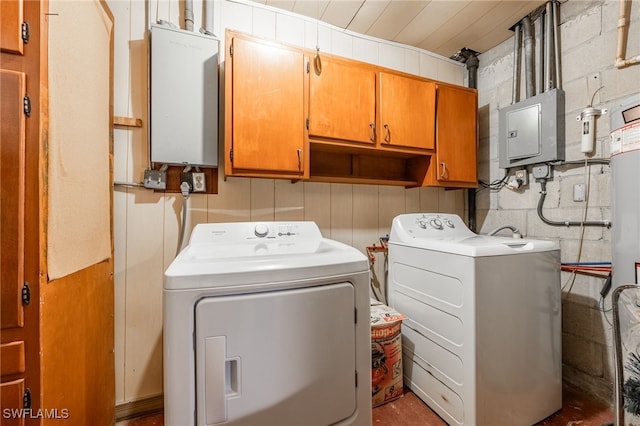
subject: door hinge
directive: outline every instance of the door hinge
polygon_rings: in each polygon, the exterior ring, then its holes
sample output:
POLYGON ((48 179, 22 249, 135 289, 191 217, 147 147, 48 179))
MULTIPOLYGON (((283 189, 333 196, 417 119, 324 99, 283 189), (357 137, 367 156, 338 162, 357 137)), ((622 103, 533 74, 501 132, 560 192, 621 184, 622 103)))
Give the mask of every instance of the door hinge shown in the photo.
POLYGON ((31 393, 29 388, 26 388, 23 395, 23 408, 26 409, 30 409, 31 407, 31 393))
POLYGON ((230 56, 233 56, 233 44, 230 45, 230 50, 229 52, 230 56))
POLYGON ((234 155, 233 150, 230 150, 230 162, 233 163, 234 155))
POLYGON ((310 72, 310 61, 307 61, 306 66, 306 73, 309 74, 310 72))
POLYGON ((356 369, 355 374, 355 386, 357 389, 358 385, 358 373, 356 369))
POLYGON ((29 283, 25 282, 23 285, 21 292, 22 302, 25 305, 29 305, 30 301, 30 290, 29 283))
POLYGON ((354 323, 357 324, 357 316, 358 318, 357 312, 357 308, 354 308, 354 323))
POLYGON ((23 111, 26 116, 26 117, 30 117, 31 111, 31 103, 29 95, 25 95, 23 99, 23 111))
POLYGON ((21 30, 21 37, 24 43, 27 44, 30 36, 29 23, 25 21, 22 23, 21 30))
POLYGON ((309 130, 309 118, 307 117, 305 121, 306 129, 307 130, 309 130))

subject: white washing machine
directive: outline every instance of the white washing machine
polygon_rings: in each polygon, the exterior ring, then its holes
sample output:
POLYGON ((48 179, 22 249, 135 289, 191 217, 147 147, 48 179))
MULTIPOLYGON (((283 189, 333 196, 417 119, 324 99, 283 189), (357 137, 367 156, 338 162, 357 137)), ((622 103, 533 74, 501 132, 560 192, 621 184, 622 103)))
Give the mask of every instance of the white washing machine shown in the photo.
POLYGON ((314 222, 279 222, 198 224, 194 229, 188 246, 180 253, 166 271, 164 285, 164 421, 166 426, 209 425, 294 426, 371 425, 369 269, 366 257, 353 247, 324 238, 314 222))
POLYGON ((402 327, 404 378, 407 386, 450 425, 495 426, 530 426, 562 408, 561 306, 560 254, 558 242, 477 235, 467 228, 459 216, 450 214, 405 214, 394 218, 389 243, 389 300, 392 307, 408 317, 402 327))

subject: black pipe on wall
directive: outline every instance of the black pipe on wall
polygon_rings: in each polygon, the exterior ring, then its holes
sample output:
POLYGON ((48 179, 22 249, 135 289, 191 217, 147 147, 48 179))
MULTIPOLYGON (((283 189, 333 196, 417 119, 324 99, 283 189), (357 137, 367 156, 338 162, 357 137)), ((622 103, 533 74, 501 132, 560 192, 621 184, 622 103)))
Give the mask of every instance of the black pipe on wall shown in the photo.
MULTIPOLYGON (((479 53, 465 47, 451 58, 460 62, 465 63, 468 71, 468 87, 477 89, 477 74, 479 63, 477 56, 479 53)), ((476 192, 475 187, 467 190, 468 222, 468 227, 472 232, 476 232, 477 225, 476 222, 476 192)))

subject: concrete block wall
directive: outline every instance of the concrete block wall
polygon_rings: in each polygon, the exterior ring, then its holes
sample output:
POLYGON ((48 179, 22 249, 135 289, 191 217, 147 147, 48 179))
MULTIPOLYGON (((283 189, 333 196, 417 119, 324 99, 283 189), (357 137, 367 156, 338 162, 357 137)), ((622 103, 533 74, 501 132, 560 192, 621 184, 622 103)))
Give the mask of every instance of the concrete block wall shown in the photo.
MULTIPOLYGON (((565 92, 565 128, 566 160, 584 160, 585 156, 580 151, 580 124, 575 118, 593 100, 593 108, 610 108, 618 101, 640 91, 640 64, 617 70, 614 66, 618 36, 619 3, 615 1, 582 1, 570 0, 560 5, 560 24, 562 88, 565 92)), ((610 295, 603 300, 599 294, 605 280, 563 272, 561 283, 563 287, 563 379, 608 402, 613 402, 612 316, 610 295)), ((529 186, 516 191, 505 188, 499 191, 479 190, 477 200, 479 232, 487 232, 501 224, 514 224, 528 237, 559 238, 563 262, 611 261, 611 230, 603 227, 557 227, 546 225, 538 216, 536 209, 540 195, 540 186, 529 173, 529 186)), ((480 56, 478 79, 480 123, 479 179, 488 182, 501 179, 506 171, 498 167, 498 110, 511 104, 513 75, 513 37, 480 56)), ((586 203, 572 201, 574 184, 584 183, 589 187, 586 220, 611 220, 610 169, 608 165, 554 167, 552 180, 548 182, 543 213, 550 220, 582 220, 586 203)), ((626 52, 628 57, 640 54, 640 2, 631 2, 631 10, 626 52)), ((596 121, 596 148, 591 158, 609 158, 609 117, 605 115, 596 121)), ((522 99, 525 92, 523 80, 520 91, 522 99)))

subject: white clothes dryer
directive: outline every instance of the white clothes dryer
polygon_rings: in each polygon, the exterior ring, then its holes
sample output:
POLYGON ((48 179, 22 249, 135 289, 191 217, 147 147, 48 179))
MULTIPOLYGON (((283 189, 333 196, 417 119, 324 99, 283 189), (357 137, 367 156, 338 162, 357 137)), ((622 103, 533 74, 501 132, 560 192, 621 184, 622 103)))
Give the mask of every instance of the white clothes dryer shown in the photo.
POLYGON ((389 243, 389 301, 391 306, 409 318, 403 320, 402 333, 405 384, 450 425, 493 426, 531 426, 562 408, 561 301, 559 244, 553 241, 477 235, 468 229, 457 214, 402 214, 393 220, 389 243))
POLYGON ((369 426, 371 422, 369 270, 367 258, 353 247, 324 238, 314 222, 233 223, 200 224, 194 228, 189 244, 176 258, 165 272, 164 289, 164 387, 165 426, 205 425, 297 426, 356 425, 369 426))

